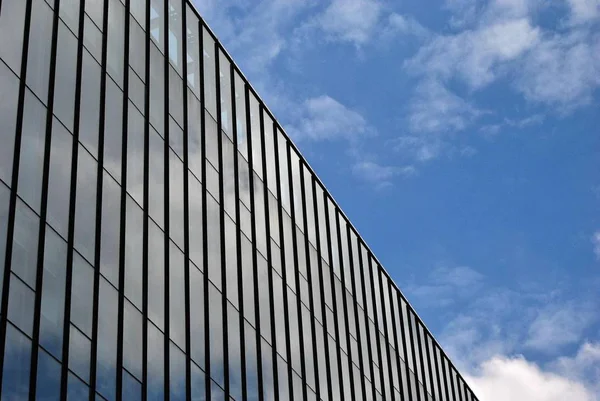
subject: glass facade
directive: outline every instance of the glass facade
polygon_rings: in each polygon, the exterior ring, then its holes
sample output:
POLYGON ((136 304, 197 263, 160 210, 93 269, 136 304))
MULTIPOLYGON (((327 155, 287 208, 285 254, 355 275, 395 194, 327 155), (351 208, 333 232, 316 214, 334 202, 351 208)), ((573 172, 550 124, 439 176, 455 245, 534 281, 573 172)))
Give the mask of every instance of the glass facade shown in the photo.
POLYGON ((0 400, 321 400, 472 401, 477 399, 393 282, 188 0, 0 0, 0 264, 0 400))

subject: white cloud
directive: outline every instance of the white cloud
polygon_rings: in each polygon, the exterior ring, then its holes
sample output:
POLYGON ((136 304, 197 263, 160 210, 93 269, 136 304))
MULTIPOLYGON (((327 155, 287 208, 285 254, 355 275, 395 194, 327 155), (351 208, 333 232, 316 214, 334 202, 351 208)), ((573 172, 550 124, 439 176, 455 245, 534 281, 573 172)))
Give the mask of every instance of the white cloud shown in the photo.
POLYGON ((566 0, 570 8, 570 22, 573 24, 582 24, 590 22, 596 20, 600 18, 600 0, 566 0))
POLYGON ((595 389, 596 394, 600 394, 600 343, 595 343, 585 342, 579 349, 577 353, 574 357, 563 356, 551 363, 552 370, 560 374, 573 380, 580 380, 584 382, 591 388, 595 389))
POLYGON ((378 188, 383 188, 392 185, 392 180, 399 176, 412 176, 417 173, 416 169, 412 166, 396 167, 398 166, 386 166, 370 161, 362 161, 356 163, 353 167, 352 172, 358 177, 373 184, 378 188))
POLYGON ((593 306, 579 303, 566 303, 562 302, 559 304, 553 304, 542 309, 530 324, 524 346, 543 352, 553 352, 563 346, 576 343, 580 340, 583 333, 596 319, 593 306))
POLYGON ((314 19, 313 23, 325 33, 330 40, 334 40, 351 43, 358 46, 362 45, 369 41, 379 22, 383 11, 383 5, 377 0, 333 0, 325 10, 314 19))
POLYGON ((437 80, 426 80, 418 85, 415 91, 415 95, 410 107, 409 120, 409 126, 412 132, 430 133, 459 131, 464 129, 483 113, 462 98, 451 92, 441 83, 437 80))
POLYGON ((534 401, 593 401, 597 400, 591 389, 587 388, 582 382, 570 379, 552 372, 544 370, 534 363, 526 360, 523 356, 514 357, 496 356, 483 363, 476 373, 466 376, 466 380, 470 385, 475 394, 482 400, 491 401, 521 400, 534 401))
POLYGON ((410 71, 416 74, 437 77, 445 80, 457 76, 473 89, 478 89, 494 81, 501 72, 499 66, 503 63, 517 58, 536 45, 539 40, 540 33, 538 29, 531 26, 526 18, 499 22, 474 30, 468 30, 456 35, 446 36, 439 36, 419 50, 417 54, 405 64, 410 71))
POLYGON ((406 16, 396 13, 391 13, 388 17, 387 25, 383 34, 389 38, 395 36, 393 35, 414 36, 424 39, 430 36, 431 32, 411 16, 406 16))
POLYGON ((592 237, 593 250, 597 260, 600 260, 600 231, 596 231, 592 237))
POLYGON ((350 109, 331 97, 326 95, 310 98, 304 101, 300 108, 299 115, 291 125, 287 128, 288 133, 298 140, 312 140, 316 141, 344 139, 347 140, 356 140, 362 137, 373 135, 375 131, 370 126, 362 115, 356 111, 350 109))

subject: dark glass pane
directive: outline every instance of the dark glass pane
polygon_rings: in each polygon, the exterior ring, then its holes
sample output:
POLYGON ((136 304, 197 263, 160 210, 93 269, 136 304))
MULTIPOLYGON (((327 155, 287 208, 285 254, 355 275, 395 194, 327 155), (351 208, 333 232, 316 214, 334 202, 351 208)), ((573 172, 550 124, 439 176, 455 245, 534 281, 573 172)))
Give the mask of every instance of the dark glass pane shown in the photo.
POLYGON ((36 390, 36 400, 47 401, 60 400, 60 390, 61 370, 61 366, 58 362, 42 349, 39 349, 38 358, 37 383, 36 390))
POLYGON ((95 159, 80 145, 78 155, 77 185, 75 219, 75 233, 74 240, 75 248, 89 261, 94 261, 95 245, 95 224, 96 208, 97 164, 95 159))
POLYGON ((73 257, 72 280, 71 317, 71 321, 90 338, 92 335, 93 300, 94 288, 94 272, 92 266, 82 257, 75 251, 73 257))
POLYGON ((15 73, 20 73, 23 42, 24 31, 26 2, 19 0, 5 0, 2 4, 2 11, 0 15, 0 57, 15 73))
POLYGON ((143 210, 128 196, 126 202, 126 224, 125 247, 125 294, 134 305, 141 309, 142 305, 142 295, 143 290, 142 285, 142 277, 143 273, 142 268, 143 246, 143 210))
POLYGON ((164 155, 165 149, 163 140, 153 128, 150 133, 149 148, 149 204, 148 211, 150 215, 160 227, 163 227, 164 214, 165 168, 164 155))
POLYGON ((123 367, 140 380, 142 379, 142 356, 143 346, 142 342, 143 338, 143 329, 142 324, 143 318, 141 312, 126 300, 124 306, 123 335, 123 367))
POLYGON ((164 401, 165 394, 164 367, 164 334, 152 324, 148 324, 148 381, 147 385, 148 401, 164 401))
POLYGON ((13 274, 11 274, 10 280, 10 285, 8 311, 8 319, 20 329, 31 337, 33 328, 34 299, 35 295, 31 288, 29 287, 13 274))
POLYGON ((23 400, 28 399, 29 391, 31 341, 10 324, 7 324, 4 360, 12 362, 4 364, 2 387, 2 399, 11 400, 23 400))
POLYGON ((33 3, 32 8, 31 24, 29 42, 27 76, 27 83, 30 89, 46 104, 48 94, 48 82, 52 33, 53 12, 46 2, 39 1, 33 3))
POLYGON ((196 364, 192 363, 191 368, 191 390, 192 392, 191 397, 192 401, 205 401, 206 393, 205 382, 206 378, 205 374, 196 364))
POLYGON ((48 191, 47 218, 50 225, 60 234, 67 239, 68 229, 69 208, 70 192, 70 184, 72 167, 72 155, 73 137, 55 117, 52 124, 52 132, 49 174, 48 191))
POLYGON ((220 384, 223 385, 224 377, 224 366, 223 353, 224 349, 223 338, 223 326, 222 303, 222 295, 214 285, 209 285, 209 326, 208 330, 210 335, 210 345, 211 377, 220 384))
POLYGON ((170 289, 169 294, 169 314, 170 320, 169 331, 170 339, 174 341, 180 348, 185 349, 185 290, 184 273, 185 269, 184 262, 184 255, 178 247, 171 242, 169 255, 170 259, 169 270, 169 285, 170 289))
POLYGON ((100 290, 98 320, 98 347, 97 352, 98 356, 97 367, 97 391, 110 401, 115 399, 117 344, 118 302, 118 293, 102 276, 100 279, 100 290))
POLYGON ((196 266, 203 267, 203 240, 202 207, 202 193, 203 189, 201 184, 192 173, 188 173, 189 185, 188 203, 189 211, 189 231, 190 253, 190 258, 196 266))
MULTIPOLYGON (((104 167, 119 183, 121 180, 121 163, 122 151, 123 129, 123 93, 119 87, 110 79, 106 79, 106 86, 105 116, 104 139, 104 167)), ((121 6, 120 0, 111 0, 117 3, 121 6)))
POLYGON ((230 304, 228 304, 227 318, 228 320, 228 353, 230 393, 233 398, 242 400, 241 359, 240 315, 237 310, 230 304))
MULTIPOLYGON (((13 159, 18 97, 19 82, 16 76, 7 68, 5 64, 0 62, 0 84, 3 94, 0 98, 0 140, 2 144, 0 148, 0 179, 7 183, 11 183, 11 178, 13 159)), ((4 40, 5 36, 0 35, 0 41, 2 41, 2 48, 4 48, 4 40)), ((24 2, 17 0, 17 4, 24 2)), ((10 18, 17 18, 14 15, 10 18)), ((2 12, 3 16, 7 13, 2 12)))
POLYGON ((142 384, 124 369, 122 373, 123 375, 123 390, 122 388, 123 396, 122 400, 133 401, 141 401, 142 397, 141 393, 142 391, 142 384))
POLYGON ((17 200, 15 216, 13 245, 11 269, 30 286, 34 289, 36 275, 39 226, 39 217, 20 200, 17 200))
POLYGON ((170 342, 170 377, 169 381, 170 391, 170 401, 186 401, 186 383, 185 379, 186 375, 186 359, 185 355, 174 343, 170 342))
POLYGON ((119 260, 120 238, 121 206, 121 188, 115 180, 105 171, 103 171, 102 213, 101 232, 101 255, 100 272, 114 285, 119 286, 119 260))
POLYGON ((54 113, 71 132, 73 131, 75 93, 77 58, 77 39, 66 26, 60 21, 58 32, 57 65, 61 67, 56 69, 55 85, 54 96, 55 100, 54 105, 54 113))
POLYGON ((107 64, 107 69, 109 73, 122 88, 123 78, 124 54, 125 14, 125 6, 118 0, 109 0, 108 5, 108 15, 107 64))
POLYGON ((204 366, 205 358, 205 348, 204 297, 204 275, 195 267, 190 267, 190 323, 191 357, 195 363, 200 366, 204 366))
POLYGON ((100 91, 101 69, 99 64, 88 51, 83 51, 82 74, 82 84, 80 106, 80 130, 79 137, 80 141, 92 154, 97 155, 100 111, 100 91))
POLYGON ((164 310, 165 283, 164 278, 165 271, 164 268, 165 263, 164 248, 164 233, 152 220, 147 223, 149 228, 148 243, 149 254, 148 279, 148 292, 152 295, 148 297, 148 316, 161 330, 164 326, 164 321, 165 317, 164 310))
POLYGON ((89 397, 89 387, 74 375, 70 372, 68 376, 68 380, 67 401, 78 401, 86 399, 89 397))
POLYGON ((79 376, 82 379, 87 382, 89 381, 90 369, 91 340, 74 326, 71 324, 69 343, 69 369, 79 376))

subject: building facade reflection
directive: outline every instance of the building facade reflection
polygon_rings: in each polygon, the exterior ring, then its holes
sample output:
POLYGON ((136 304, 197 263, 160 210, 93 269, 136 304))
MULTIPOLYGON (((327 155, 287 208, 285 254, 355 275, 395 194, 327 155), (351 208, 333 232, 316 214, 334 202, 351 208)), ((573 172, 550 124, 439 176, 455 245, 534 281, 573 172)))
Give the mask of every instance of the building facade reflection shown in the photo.
POLYGON ((2 400, 40 399, 99 400, 411 400, 472 401, 477 399, 325 188, 188 0, 1 0, 0 8, 0 258, 3 268, 0 278, 0 394, 2 400))

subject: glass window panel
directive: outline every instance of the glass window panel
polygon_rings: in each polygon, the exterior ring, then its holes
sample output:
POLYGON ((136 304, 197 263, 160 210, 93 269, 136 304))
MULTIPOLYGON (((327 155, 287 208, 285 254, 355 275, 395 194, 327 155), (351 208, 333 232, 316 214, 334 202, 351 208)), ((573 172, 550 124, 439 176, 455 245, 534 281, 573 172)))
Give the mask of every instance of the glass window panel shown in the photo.
POLYGON ((283 213, 283 218, 284 247, 285 255, 285 265, 287 282, 286 284, 294 291, 296 291, 295 280, 295 270, 294 253, 294 249, 292 231, 292 222, 290 217, 287 213, 283 213))
POLYGON ((206 28, 202 27, 204 62, 204 97, 205 107, 212 116, 216 116, 216 77, 215 54, 215 44, 214 40, 206 28))
POLYGON ((40 344, 60 361, 62 352, 62 336, 64 320, 64 305, 67 255, 67 243, 49 227, 46 231, 44 259, 44 266, 42 290, 41 316, 40 329, 40 344))
POLYGON ((152 40, 157 44, 162 52, 163 52, 165 40, 164 36, 164 15, 165 9, 164 4, 164 0, 151 0, 150 21, 150 31, 152 40))
POLYGON ((316 352, 320 349, 313 350, 313 345, 311 327, 311 318, 308 310, 303 304, 302 309, 302 325, 303 329, 304 351, 304 357, 306 372, 306 380, 309 386, 315 389, 315 375, 319 373, 315 371, 315 364, 314 360, 316 352))
POLYGON ((100 291, 99 295, 97 353, 98 357, 96 378, 97 382, 97 391, 109 400, 115 399, 117 349, 118 295, 117 291, 102 277, 100 277, 100 291))
MULTIPOLYGON (((84 20, 84 46, 90 53, 98 62, 102 59, 102 49, 103 35, 101 31, 97 25, 88 17, 89 7, 86 6, 86 14, 84 20)), ((104 0, 99 0, 102 2, 104 0)))
POLYGON ((136 21, 143 26, 145 25, 146 15, 146 1, 142 0, 132 0, 131 3, 131 13, 133 17, 135 17, 136 21))
POLYGON ((196 364, 192 363, 191 366, 191 393, 192 391, 191 398, 192 401, 204 401, 206 393, 205 382, 205 374, 196 364))
POLYGON ((121 188, 107 172, 103 171, 102 215, 101 230, 101 273, 115 286, 119 286, 119 261, 120 239, 121 207, 121 188))
POLYGON ((127 148, 127 191, 139 204, 143 204, 144 178, 144 145, 145 147, 144 129, 145 123, 142 115, 130 102, 129 106, 127 148))
POLYGON ((58 36, 57 59, 57 66, 60 66, 56 70, 54 94, 55 98, 54 107, 54 113, 72 133, 73 130, 75 93, 77 58, 77 39, 63 23, 59 21, 58 36))
POLYGON ((73 255, 72 280, 71 320, 72 324, 73 323, 86 334, 91 338, 92 332, 93 300, 94 288, 94 270, 90 264, 75 251, 73 255))
POLYGON ((159 328, 163 329, 165 320, 164 309, 165 286, 164 277, 165 271, 164 266, 165 260, 164 249, 165 245, 164 238, 164 233, 151 219, 148 223, 149 230, 148 243, 149 254, 148 279, 148 293, 152 295, 148 297, 148 316, 159 328))
POLYGON ((224 375, 223 366, 224 362, 223 357, 223 325, 222 302, 222 294, 211 284, 209 287, 209 325, 210 345, 211 377, 217 382, 222 385, 224 380, 224 375))
POLYGON ((170 401, 186 401, 186 355, 172 342, 170 342, 170 369, 169 373, 170 377, 169 381, 170 391, 170 401))
POLYGON ((140 382, 134 377, 125 370, 121 373, 123 374, 123 382, 122 387, 123 399, 129 401, 141 401, 142 397, 141 393, 142 391, 142 386, 140 382))
MULTIPOLYGON (((175 121, 171 116, 169 119, 169 145, 181 161, 184 157, 183 152, 183 131, 181 127, 184 123, 179 123, 175 121)), ((182 105, 178 107, 182 107, 182 105)))
POLYGON ((197 98, 200 98, 200 72, 199 37, 199 23, 198 18, 194 13, 190 5, 186 3, 187 11, 186 9, 187 27, 187 56, 186 60, 187 64, 187 77, 188 85, 194 92, 197 98))
POLYGON ((14 275, 11 274, 10 279, 10 287, 8 309, 8 319, 24 332, 30 336, 32 336, 35 295, 34 291, 14 275))
POLYGON ((199 100, 194 96, 192 92, 188 90, 188 160, 188 164, 190 169, 198 178, 202 177, 203 160, 201 150, 201 106, 199 100))
POLYGON ((108 9, 108 23, 107 56, 107 71, 117 83, 121 87, 123 87, 124 47, 125 31, 125 6, 118 0, 109 0, 108 9))
POLYGON ((82 379, 87 382, 89 381, 91 343, 90 339, 75 327, 76 326, 70 325, 69 350, 69 369, 78 375, 82 379))
POLYGON ((277 144, 279 172, 281 191, 281 203, 283 208, 289 213, 290 209, 290 189, 288 169, 287 146, 287 139, 280 129, 277 129, 276 140, 277 144))
MULTIPOLYGON (((208 235, 208 272, 209 278, 220 290, 221 286, 221 260, 220 235, 208 235)), ((207 196, 207 233, 221 233, 220 220, 220 209, 218 204, 211 196, 207 196)))
POLYGON ((169 233, 170 237, 180 248, 184 248, 184 227, 185 223, 184 218, 184 167, 182 162, 172 150, 169 150, 169 208, 170 212, 169 229, 169 233))
POLYGON ((258 400, 258 365, 256 343, 256 332, 248 322, 245 322, 245 346, 246 368, 247 392, 249 400, 258 400))
POLYGON ((104 8, 103 6, 104 0, 87 0, 86 2, 85 9, 86 13, 91 17, 96 25, 101 28, 103 21, 103 12, 104 8))
MULTIPOLYGON (((4 184, 0 182, 0 238, 6 238, 7 227, 8 221, 9 205, 9 201, 10 193, 8 189, 4 184)), ((5 260, 5 256, 6 240, 0 240, 0 261, 5 260)), ((2 296, 3 278, 3 274, 0 274, 0 297, 2 296)))
MULTIPOLYGON (((146 61, 145 46, 145 32, 135 19, 134 20, 135 15, 130 17, 130 25, 129 48, 129 63, 138 78, 135 79, 145 80, 145 65, 146 61)), ((132 2, 132 13, 136 11, 133 8, 134 4, 132 2)), ((145 7, 143 3, 141 7, 145 7)), ((143 10, 142 13, 146 14, 143 10)))
POLYGON ((271 345, 271 329, 270 306, 271 296, 270 298, 269 279, 269 268, 266 260, 259 254, 257 255, 258 275, 257 281, 258 285, 259 304, 260 312, 260 333, 271 345))
POLYGON ((31 287, 35 287, 36 272, 37 266, 37 259, 39 224, 39 217, 19 199, 17 200, 15 215, 14 231, 11 269, 31 287))
POLYGON ((268 195, 269 221, 270 236, 275 242, 278 247, 280 243, 279 228, 279 218, 278 213, 279 209, 276 198, 269 190, 268 195))
POLYGON ((229 138, 222 134, 223 169, 222 173, 223 177, 223 192, 224 196, 223 203, 226 212, 235 220, 235 207, 237 200, 235 192, 235 184, 234 157, 235 157, 233 144, 229 138))
POLYGON ((243 204, 249 209, 251 208, 250 202, 249 167, 248 162, 242 157, 238 155, 238 170, 239 192, 239 197, 243 204))
POLYGON ((164 212, 164 196, 165 184, 164 141, 153 128, 150 133, 149 150, 149 213, 159 226, 163 228, 164 212))
POLYGON ((340 374, 335 350, 337 349, 337 345, 335 341, 332 337, 325 335, 325 341, 329 341, 329 359, 331 379, 332 395, 332 400, 337 400, 341 399, 341 390, 339 385, 340 381, 340 374))
MULTIPOLYGON (((303 219, 302 196, 301 188, 300 183, 300 160, 298 155, 295 150, 289 147, 291 163, 292 181, 292 186, 291 190, 293 191, 295 221, 297 225, 302 226, 303 219)), ((299 229, 303 231, 303 227, 299 229)))
POLYGON ((8 66, 15 72, 20 73, 25 21, 26 2, 19 0, 7 0, 2 2, 2 12, 0 15, 0 58, 5 61, 8 66))
POLYGON ((284 308, 284 292, 285 288, 281 278, 278 274, 272 272, 273 288, 273 301, 275 321, 275 330, 277 349, 278 353, 284 357, 285 360, 287 353, 287 347, 285 325, 285 315, 287 312, 284 308))
POLYGON ((242 279, 243 287, 243 291, 244 317, 252 324, 254 324, 255 318, 255 314, 254 307, 255 309, 254 290, 254 277, 252 261, 252 246, 248 238, 243 235, 241 237, 242 263, 242 271, 243 275, 242 279))
POLYGON ((276 183, 277 185, 276 176, 276 165, 274 143, 273 121, 264 108, 263 110, 265 147, 264 150, 264 156, 266 159, 266 173, 265 171, 267 185, 272 194, 276 196, 277 194, 276 183))
MULTIPOLYGON (((217 123, 213 116, 212 116, 206 109, 204 113, 205 119, 205 133, 206 159, 212 164, 213 168, 218 171, 219 166, 218 161, 219 150, 218 145, 218 138, 217 123)), ((218 192, 214 192, 213 195, 218 197, 218 192)))
POLYGON ((78 155, 77 184, 75 219, 75 248, 86 258, 90 261, 94 261, 95 243, 95 232, 96 198, 97 164, 95 159, 80 145, 78 155))
POLYGON ((250 91, 249 96, 250 119, 251 125, 250 129, 251 141, 253 168, 257 175, 262 179, 263 175, 262 164, 262 157, 263 153, 262 149, 261 140, 262 135, 260 124, 260 103, 250 91))
POLYGON ((329 400, 327 392, 327 386, 328 382, 327 377, 327 368, 326 364, 327 352, 326 346, 324 342, 326 340, 323 328, 319 323, 315 323, 315 329, 316 347, 314 351, 316 359, 318 364, 317 368, 318 370, 321 398, 324 400, 329 400))
MULTIPOLYGON (((13 362, 4 364, 2 387, 2 398, 8 400, 23 400, 28 399, 29 391, 31 341, 10 324, 8 324, 6 330, 5 349, 4 360, 13 362)), ((3 15, 5 10, 3 8, 3 15)))
POLYGON ((312 187, 312 175, 304 163, 301 169, 303 169, 302 174, 303 175, 306 210, 307 228, 307 237, 309 241, 312 245, 316 244, 315 218, 314 211, 314 207, 312 187))
POLYGON ((227 297, 237 308, 238 304, 238 273, 237 250, 237 243, 236 238, 237 228, 234 222, 226 215, 225 218, 225 245, 226 249, 225 254, 225 260, 227 291, 226 290, 227 297))
POLYGON ((221 109, 221 126, 224 132, 231 138, 232 120, 231 84, 231 70, 230 63, 224 53, 220 49, 219 54, 220 81, 221 109))
POLYGON ((68 231, 70 185, 72 165, 72 155, 73 137, 56 118, 52 124, 52 132, 48 189, 47 220, 54 229, 66 239, 68 231))
POLYGON ((140 380, 142 379, 142 345, 143 337, 142 333, 143 329, 142 325, 143 317, 141 313, 135 306, 126 300, 124 304, 123 337, 123 367, 140 380))
POLYGON ((125 265, 125 295, 140 309, 142 305, 142 267, 143 245, 143 210, 129 197, 127 197, 126 206, 125 265))
POLYGON ((180 75, 179 75, 171 65, 169 68, 169 113, 180 126, 184 126, 183 119, 183 81, 180 75))
POLYGON ((42 349, 40 347, 38 355, 37 385, 36 388, 36 400, 50 401, 53 400, 60 400, 61 364, 42 349))
MULTIPOLYGON (((4 65, 6 64, 0 62, 0 84, 3 94, 0 98, 0 140, 2 144, 0 148, 0 179, 7 183, 11 182, 16 124, 19 82, 15 75, 4 65)), ((4 37, 2 33, 0 37, 1 46, 4 50, 4 37)), ((17 18, 15 15, 10 18, 17 18)), ((22 3, 20 0, 16 3, 22 3)))
MULTIPOLYGON (((321 256, 328 265, 330 263, 329 258, 329 253, 327 237, 328 236, 326 220, 327 216, 325 213, 323 190, 319 183, 315 181, 315 191, 314 196, 316 200, 317 206, 317 219, 318 219, 320 246, 321 256)), ((335 230, 335 223, 333 227, 335 230)), ((336 241, 337 243, 337 236, 336 241)))
POLYGON ((263 339, 261 344, 262 364, 262 373, 264 397, 267 400, 271 400, 276 398, 276 394, 274 392, 274 385, 273 358, 273 353, 271 346, 263 339))
POLYGON ((204 277, 201 271, 194 267, 190 267, 190 327, 190 336, 191 350, 190 354, 193 361, 200 366, 204 366, 205 359, 205 355, 204 351, 205 347, 205 325, 204 321, 205 317, 204 306, 204 277))
MULTIPOLYGON (((104 138, 104 168, 112 174, 115 179, 119 182, 121 181, 121 166, 123 131, 123 91, 110 79, 106 79, 105 123, 104 138)), ((120 4, 119 0, 111 0, 115 1, 120 4)))
POLYGON ((171 242, 169 256, 170 260, 169 269, 169 285, 170 289, 169 294, 169 314, 170 320, 169 333, 170 337, 180 348, 185 349, 185 291, 184 272, 185 268, 184 263, 184 256, 180 249, 171 242))
POLYGON ((148 346, 147 350, 148 354, 148 371, 147 394, 147 399, 150 401, 163 401, 165 397, 164 356, 164 334, 152 324, 148 324, 148 346))
POLYGON ((91 56, 89 52, 84 51, 82 65, 82 82, 80 108, 80 127, 79 140, 92 154, 97 155, 99 126, 101 69, 97 61, 91 56))
POLYGON ((164 57, 155 45, 151 45, 150 50, 150 120, 156 130, 162 133, 164 128, 164 109, 165 95, 164 70, 164 57))
POLYGON ((237 400, 242 400, 242 398, 241 357, 240 316, 237 310, 230 304, 228 304, 227 316, 228 322, 228 352, 230 395, 237 400))
POLYGON ((238 150, 243 157, 247 159, 247 147, 246 116, 246 104, 245 97, 246 83, 236 70, 234 76, 235 101, 236 115, 236 122, 237 142, 238 150))
POLYGON ((79 14, 80 1, 76 0, 62 0, 60 6, 60 17, 64 20, 70 28, 76 35, 78 31, 79 14))
POLYGON ((47 110, 43 104, 28 90, 26 90, 25 96, 24 115, 28 117, 23 119, 23 123, 19 174, 18 193, 23 200, 38 213, 40 209, 42 185, 46 123, 46 116, 47 110))
POLYGON ((265 212, 264 189, 262 181, 255 175, 254 178, 254 204, 256 236, 256 247, 263 255, 267 255, 267 247, 266 216, 265 212))
POLYGON ((211 401, 226 401, 225 399, 225 395, 223 390, 217 383, 213 382, 211 382, 211 401))
POLYGON ((48 94, 48 84, 51 46, 52 32, 53 13, 46 2, 39 1, 32 4, 32 10, 30 34, 29 41, 27 75, 27 83, 30 89, 46 104, 48 94))
POLYGON ((189 224, 190 259, 198 266, 202 266, 203 262, 203 241, 202 232, 203 228, 202 219, 202 191, 203 191, 201 183, 190 172, 188 180, 189 186, 188 192, 189 224))

